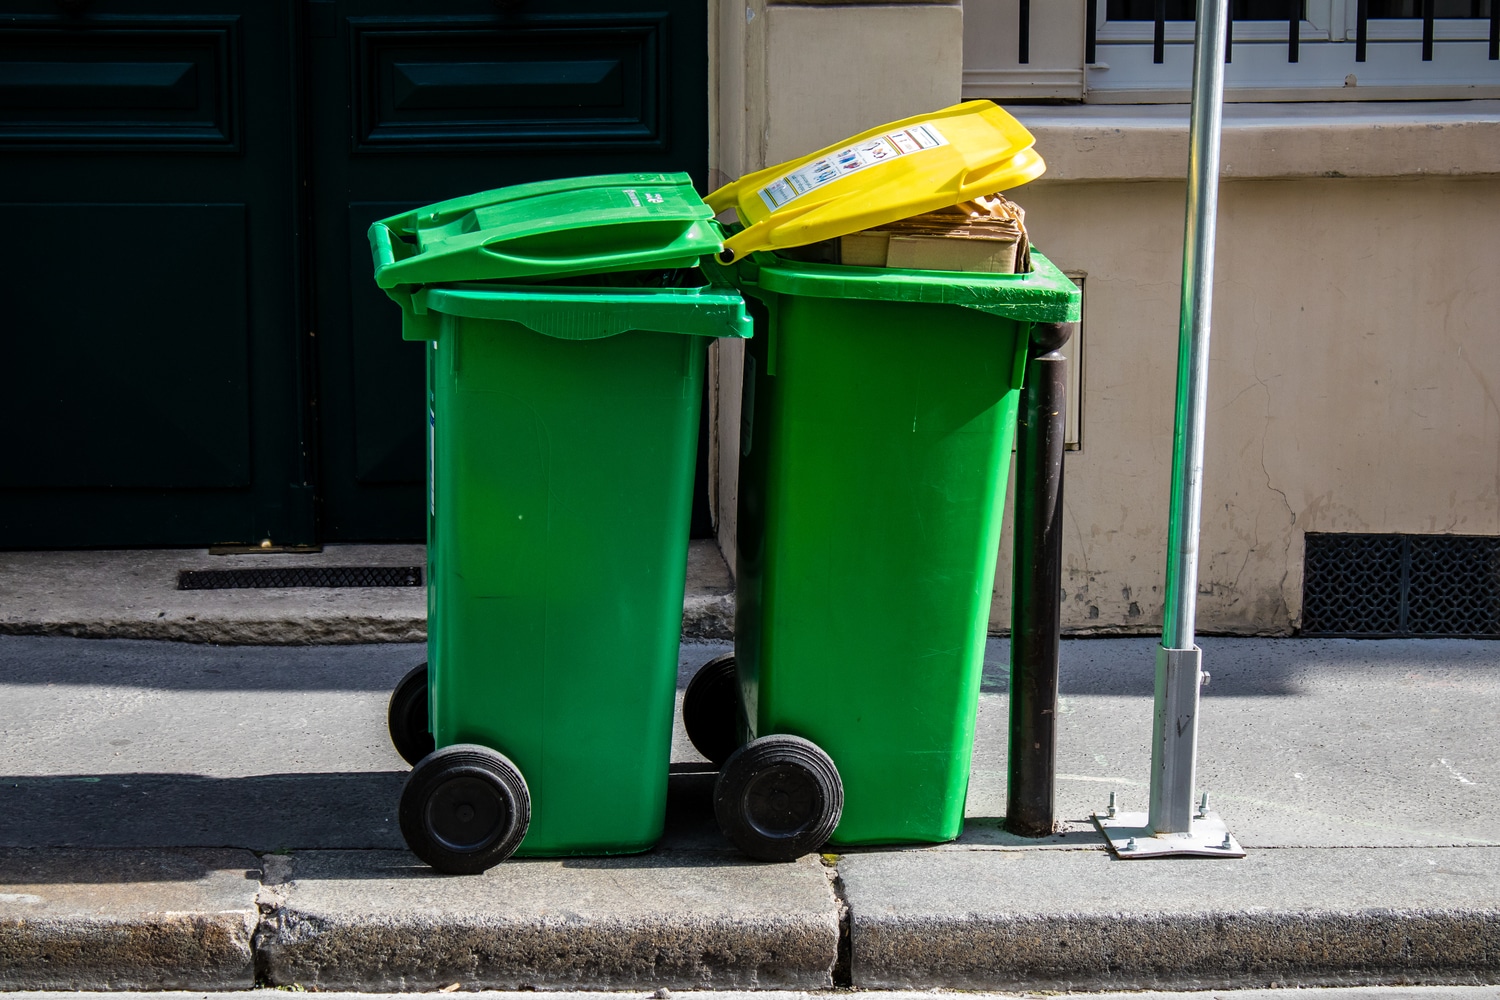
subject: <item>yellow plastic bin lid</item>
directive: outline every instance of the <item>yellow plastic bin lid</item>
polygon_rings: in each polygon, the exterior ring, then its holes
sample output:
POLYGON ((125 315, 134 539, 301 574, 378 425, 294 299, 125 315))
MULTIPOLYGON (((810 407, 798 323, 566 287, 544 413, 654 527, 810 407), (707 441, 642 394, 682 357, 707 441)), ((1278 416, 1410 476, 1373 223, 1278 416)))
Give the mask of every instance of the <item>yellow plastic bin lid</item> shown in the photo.
POLYGON ((1046 164, 1032 148, 1035 139, 1018 120, 990 101, 979 100, 890 123, 804 157, 749 174, 711 194, 706 201, 715 214, 734 206, 743 229, 726 240, 720 257, 726 263, 758 250, 800 246, 829 239, 1019 186, 1043 174, 1046 164))

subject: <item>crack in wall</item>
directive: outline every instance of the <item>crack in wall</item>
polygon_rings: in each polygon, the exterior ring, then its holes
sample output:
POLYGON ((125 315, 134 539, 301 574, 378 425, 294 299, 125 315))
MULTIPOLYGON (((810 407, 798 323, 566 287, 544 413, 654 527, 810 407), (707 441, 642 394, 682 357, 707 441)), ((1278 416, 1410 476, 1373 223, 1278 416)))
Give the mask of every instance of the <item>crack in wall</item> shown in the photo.
MULTIPOLYGON (((1296 628, 1296 621, 1285 588, 1290 572, 1296 535, 1297 515, 1290 503, 1287 493, 1274 484, 1266 459, 1267 442, 1272 418, 1272 396, 1270 384, 1259 375, 1252 360, 1252 375, 1266 393, 1266 404, 1261 435, 1260 462, 1267 488, 1278 495, 1282 500, 1289 518, 1288 529, 1285 534, 1285 547, 1282 553, 1282 574, 1276 589, 1281 603, 1280 616, 1287 622, 1288 628, 1296 628)), ((1246 564, 1250 558, 1247 552, 1246 564)))

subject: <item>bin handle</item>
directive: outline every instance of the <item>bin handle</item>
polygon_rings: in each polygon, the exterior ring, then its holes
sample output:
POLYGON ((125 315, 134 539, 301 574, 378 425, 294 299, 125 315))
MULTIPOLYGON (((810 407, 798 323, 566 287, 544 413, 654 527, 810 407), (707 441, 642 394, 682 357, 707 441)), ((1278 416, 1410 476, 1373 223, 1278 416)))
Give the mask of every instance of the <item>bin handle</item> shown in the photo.
POLYGON ((409 312, 412 306, 412 292, 415 286, 388 279, 385 283, 380 280, 385 269, 415 254, 415 250, 397 236, 383 223, 378 221, 373 223, 367 233, 373 259, 376 282, 390 298, 409 312))
POLYGON ((1046 169, 1045 161, 1033 148, 1029 147, 1019 151, 1009 159, 988 162, 968 171, 963 177, 960 190, 971 189, 984 183, 986 178, 993 178, 994 191, 984 191, 985 195, 1017 187, 1042 175, 1046 169))
POLYGON ((519 254, 498 249, 490 245, 479 247, 485 254, 498 260, 522 266, 529 265, 565 266, 571 269, 583 268, 588 269, 595 268, 608 269, 619 262, 619 255, 588 255, 580 256, 561 254, 555 256, 519 254))
POLYGON ((377 221, 371 225, 368 234, 374 266, 377 274, 382 268, 409 258, 415 254, 415 250, 403 240, 389 227, 382 222, 377 221))
POLYGON ((743 185, 743 178, 721 187, 707 196, 704 200, 712 212, 716 215, 736 204, 738 192, 743 185))

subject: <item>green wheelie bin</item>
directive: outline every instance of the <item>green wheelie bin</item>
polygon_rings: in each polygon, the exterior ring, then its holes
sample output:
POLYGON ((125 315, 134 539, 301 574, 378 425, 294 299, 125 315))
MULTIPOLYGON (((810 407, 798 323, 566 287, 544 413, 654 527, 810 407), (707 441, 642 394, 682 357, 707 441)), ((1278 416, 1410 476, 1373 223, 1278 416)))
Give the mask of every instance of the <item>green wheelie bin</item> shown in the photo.
POLYGON ((369 233, 378 284, 403 308, 403 337, 426 342, 429 440, 428 543, 428 663, 412 671, 391 696, 389 723, 393 744, 413 766, 399 804, 400 829, 415 854, 443 872, 478 873, 511 855, 622 854, 649 849, 662 834, 705 348, 713 337, 748 337, 752 328, 739 293, 705 278, 698 259, 720 250, 722 235, 685 174, 592 177, 516 186, 444 202, 375 223, 369 233))
POLYGON ((684 723, 696 747, 721 767, 714 804, 723 832, 747 854, 768 860, 794 858, 820 846, 942 842, 961 833, 1003 502, 1031 324, 1077 321, 1081 296, 1071 281, 1038 252, 1026 274, 985 274, 870 268, 796 261, 761 251, 723 272, 745 293, 755 318, 755 338, 747 344, 743 390, 734 653, 701 667, 684 696, 684 723))

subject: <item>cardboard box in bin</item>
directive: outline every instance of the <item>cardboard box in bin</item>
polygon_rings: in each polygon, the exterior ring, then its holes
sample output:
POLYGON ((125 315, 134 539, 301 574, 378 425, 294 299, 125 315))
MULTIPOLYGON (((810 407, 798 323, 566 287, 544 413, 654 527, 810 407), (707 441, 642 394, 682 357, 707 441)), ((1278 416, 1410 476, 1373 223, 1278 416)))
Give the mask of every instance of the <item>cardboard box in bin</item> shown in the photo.
POLYGON ((853 266, 882 267, 986 273, 1026 273, 1031 271, 1029 242, 1024 225, 1024 210, 1000 194, 965 202, 948 209, 922 214, 817 244, 797 256, 801 259, 819 260, 853 266))

